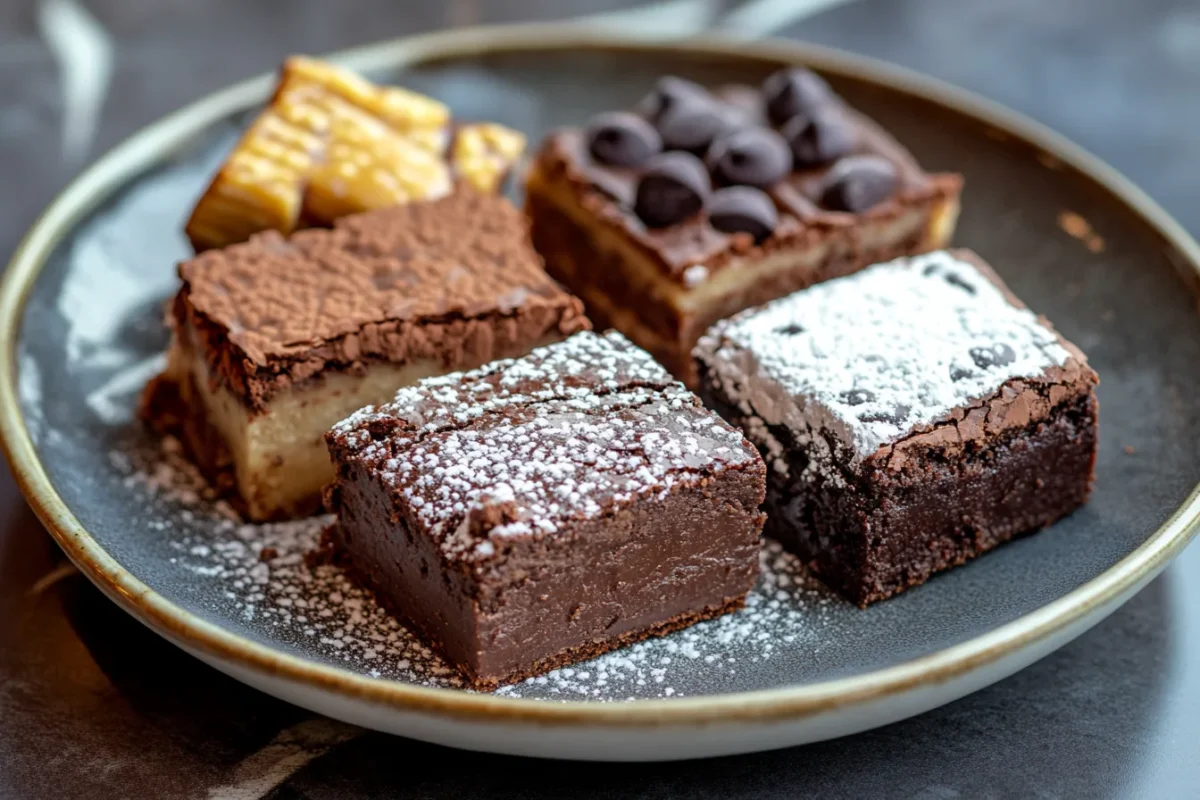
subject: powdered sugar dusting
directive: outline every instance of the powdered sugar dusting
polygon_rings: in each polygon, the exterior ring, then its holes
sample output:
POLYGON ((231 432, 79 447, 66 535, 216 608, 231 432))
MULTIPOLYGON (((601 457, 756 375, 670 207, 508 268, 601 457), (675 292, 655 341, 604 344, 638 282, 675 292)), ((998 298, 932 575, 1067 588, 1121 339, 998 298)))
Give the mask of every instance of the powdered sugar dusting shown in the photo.
POLYGON ((697 399, 619 335, 580 334, 528 357, 478 371, 430 380, 400 392, 393 403, 358 414, 337 426, 338 458, 360 462, 392 491, 452 558, 487 558, 495 551, 483 541, 476 545, 472 523, 488 515, 471 513, 505 506, 503 515, 491 515, 488 528, 477 532, 491 538, 556 532, 565 520, 591 518, 641 497, 664 496, 678 484, 718 475, 728 467, 757 459, 740 432, 700 405, 697 399))
POLYGON ((499 360, 476 370, 427 378, 414 385, 399 389, 392 402, 379 406, 367 406, 336 425, 335 432, 350 437, 350 442, 369 443, 366 427, 371 423, 401 420, 422 431, 429 432, 460 426, 487 413, 539 401, 572 399, 614 391, 625 386, 669 386, 675 381, 651 356, 614 331, 601 335, 590 332, 580 332, 563 341, 536 349, 524 358, 499 360))
POLYGON ((1008 379, 1040 376, 1048 368, 1065 365, 1070 354, 1030 310, 1016 307, 975 266, 944 251, 878 264, 851 276, 823 283, 722 323, 703 339, 699 348, 715 361, 737 359, 744 353, 754 354, 760 373, 772 377, 812 418, 823 412, 831 418, 828 427, 852 445, 858 459, 873 453, 878 447, 994 391, 1008 379))
MULTIPOLYGON (((285 523, 246 524, 224 503, 215 499, 203 478, 182 455, 178 443, 167 438, 160 448, 113 451, 109 458, 131 488, 151 502, 166 505, 154 524, 175 551, 170 563, 191 579, 218 582, 222 595, 246 622, 270 627, 271 637, 298 653, 374 677, 436 687, 462 688, 460 676, 333 563, 310 563, 328 516, 285 523)), ((718 692, 735 680, 739 672, 768 660, 790 657, 810 658, 817 643, 828 636, 832 610, 840 602, 809 578, 796 559, 768 541, 762 551, 763 574, 744 610, 498 690, 497 695, 558 700, 581 699, 615 701, 649 697, 678 697, 687 693, 684 686, 700 683, 718 692)))

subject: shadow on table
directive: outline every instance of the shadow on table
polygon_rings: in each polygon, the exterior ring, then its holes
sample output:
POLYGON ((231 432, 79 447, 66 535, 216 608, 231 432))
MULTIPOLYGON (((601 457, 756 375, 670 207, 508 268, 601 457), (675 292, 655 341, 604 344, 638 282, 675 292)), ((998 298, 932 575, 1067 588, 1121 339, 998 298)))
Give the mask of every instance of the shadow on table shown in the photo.
MULTIPOLYGON (((132 709, 147 738, 169 732, 169 736, 236 760, 260 747, 281 728, 313 715, 252 689, 212 669, 167 642, 123 612, 88 581, 67 571, 65 558, 25 503, 19 502, 0 528, 0 607, 7 611, 0 623, 0 690, 6 677, 22 679, 32 696, 28 699, 47 710, 99 692, 105 678, 132 709), (93 675, 97 666, 104 676, 93 675), (23 677, 21 670, 34 672, 23 677), (95 666, 87 663, 89 654, 95 666)), ((90 702, 64 711, 84 716, 104 713, 104 707, 90 702)), ((76 731, 82 733, 92 720, 80 719, 76 731)))

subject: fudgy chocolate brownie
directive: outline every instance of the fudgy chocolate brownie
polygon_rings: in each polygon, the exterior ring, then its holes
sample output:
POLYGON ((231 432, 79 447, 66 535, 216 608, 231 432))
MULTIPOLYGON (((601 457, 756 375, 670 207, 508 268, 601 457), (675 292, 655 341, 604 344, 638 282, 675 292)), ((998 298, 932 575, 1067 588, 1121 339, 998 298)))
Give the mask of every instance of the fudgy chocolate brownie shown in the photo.
POLYGON ((766 470, 755 448, 620 334, 581 333, 519 359, 497 362, 476 371, 428 379, 399 392, 392 403, 362 410, 336 426, 326 438, 338 474, 325 502, 337 514, 334 542, 389 605, 482 689, 508 683, 739 608, 756 579, 766 470))
POLYGON ((441 200, 403 205, 338 219, 331 229, 304 230, 287 238, 273 231, 254 236, 249 242, 203 253, 179 266, 182 285, 168 314, 173 336, 166 372, 151 384, 144 405, 145 415, 159 428, 178 434, 210 479, 232 492, 245 514, 255 519, 301 515, 319 509, 321 488, 333 477, 322 435, 336 422, 364 405, 387 401, 397 389, 425 377, 519 355, 588 327, 581 304, 548 277, 527 239, 525 223, 519 211, 502 198, 463 187, 441 200))
POLYGON ((1044 527, 1085 503, 1092 486, 1097 437, 1096 375, 1081 352, 1020 303, 987 265, 970 251, 942 251, 883 264, 808 289, 717 324, 701 340, 696 351, 706 401, 745 431, 769 464, 766 532, 808 559, 820 577, 851 600, 864 605, 899 592, 1014 537, 1044 527))
POLYGON ((924 173, 911 154, 878 125, 849 107, 815 73, 791 67, 769 77, 761 87, 729 86, 712 91, 678 78, 664 78, 635 111, 600 114, 585 127, 557 130, 544 141, 528 178, 527 205, 534 244, 546 259, 548 271, 583 299, 597 328, 614 327, 648 350, 685 383, 695 386, 691 351, 699 335, 720 318, 879 261, 946 246, 954 227, 962 181, 958 175, 924 173))

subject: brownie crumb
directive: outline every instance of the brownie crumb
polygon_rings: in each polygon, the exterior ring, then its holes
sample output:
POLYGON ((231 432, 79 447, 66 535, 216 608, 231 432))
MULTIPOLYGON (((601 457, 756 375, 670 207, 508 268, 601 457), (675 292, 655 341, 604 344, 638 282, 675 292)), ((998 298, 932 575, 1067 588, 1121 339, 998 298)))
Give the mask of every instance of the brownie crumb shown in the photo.
POLYGON ((278 552, 276 548, 267 546, 261 549, 259 556, 261 561, 267 562, 273 560, 278 557, 278 552))

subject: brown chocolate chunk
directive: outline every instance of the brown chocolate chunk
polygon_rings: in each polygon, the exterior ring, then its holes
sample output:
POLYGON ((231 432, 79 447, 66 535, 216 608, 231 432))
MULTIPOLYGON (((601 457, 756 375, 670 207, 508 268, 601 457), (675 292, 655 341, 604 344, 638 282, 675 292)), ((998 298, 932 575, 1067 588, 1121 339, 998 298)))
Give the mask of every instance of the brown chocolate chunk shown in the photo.
POLYGON ((789 144, 795 165, 799 168, 815 167, 830 163, 852 152, 857 144, 857 132, 853 125, 840 110, 830 107, 816 109, 812 114, 798 114, 788 121, 780 131, 789 144))
POLYGON ((711 97, 705 88, 694 82, 674 76, 664 76, 658 80, 653 90, 638 103, 637 112, 652 122, 657 122, 664 114, 675 109, 683 102, 696 99, 707 100, 711 97))
POLYGON ((1016 356, 1011 346, 1001 342, 986 346, 974 347, 969 350, 969 354, 977 367, 984 369, 1008 365, 1015 361, 1016 356))
POLYGON ((778 214, 774 204, 766 193, 758 189, 747 186, 733 186, 715 191, 708 202, 709 219, 714 228, 727 233, 750 233, 757 242, 771 235, 778 222, 778 214))
POLYGON ((653 126, 640 116, 627 112, 610 112, 596 115, 587 127, 586 134, 590 155, 602 164, 625 167, 637 166, 662 150, 662 139, 653 126))
POLYGON ((698 154, 704 153, 717 138, 723 135, 738 124, 731 117, 727 108, 723 108, 713 101, 704 99, 689 99, 678 104, 660 117, 657 122, 657 129, 662 139, 663 148, 667 150, 680 150, 698 154))
POLYGON ((726 185, 741 185, 757 187, 769 186, 783 179, 792 170, 792 156, 786 141, 776 132, 768 128, 750 127, 733 132, 715 141, 709 151, 708 161, 717 182, 726 185))
POLYGON ((884 201, 894 193, 898 184, 897 170, 894 164, 878 156, 863 155, 844 157, 835 163, 827 175, 821 203, 832 210, 860 213, 884 201))
POLYGON ((799 114, 810 115, 819 108, 825 105, 836 95, 825 81, 810 70, 800 67, 790 67, 778 71, 769 76, 763 83, 762 88, 770 118, 776 125, 781 125, 799 114))
POLYGON ((649 227, 667 227, 687 219, 700 211, 711 191, 711 185, 707 169, 696 156, 683 152, 676 151, 661 154, 650 161, 637 187, 634 212, 649 227))

